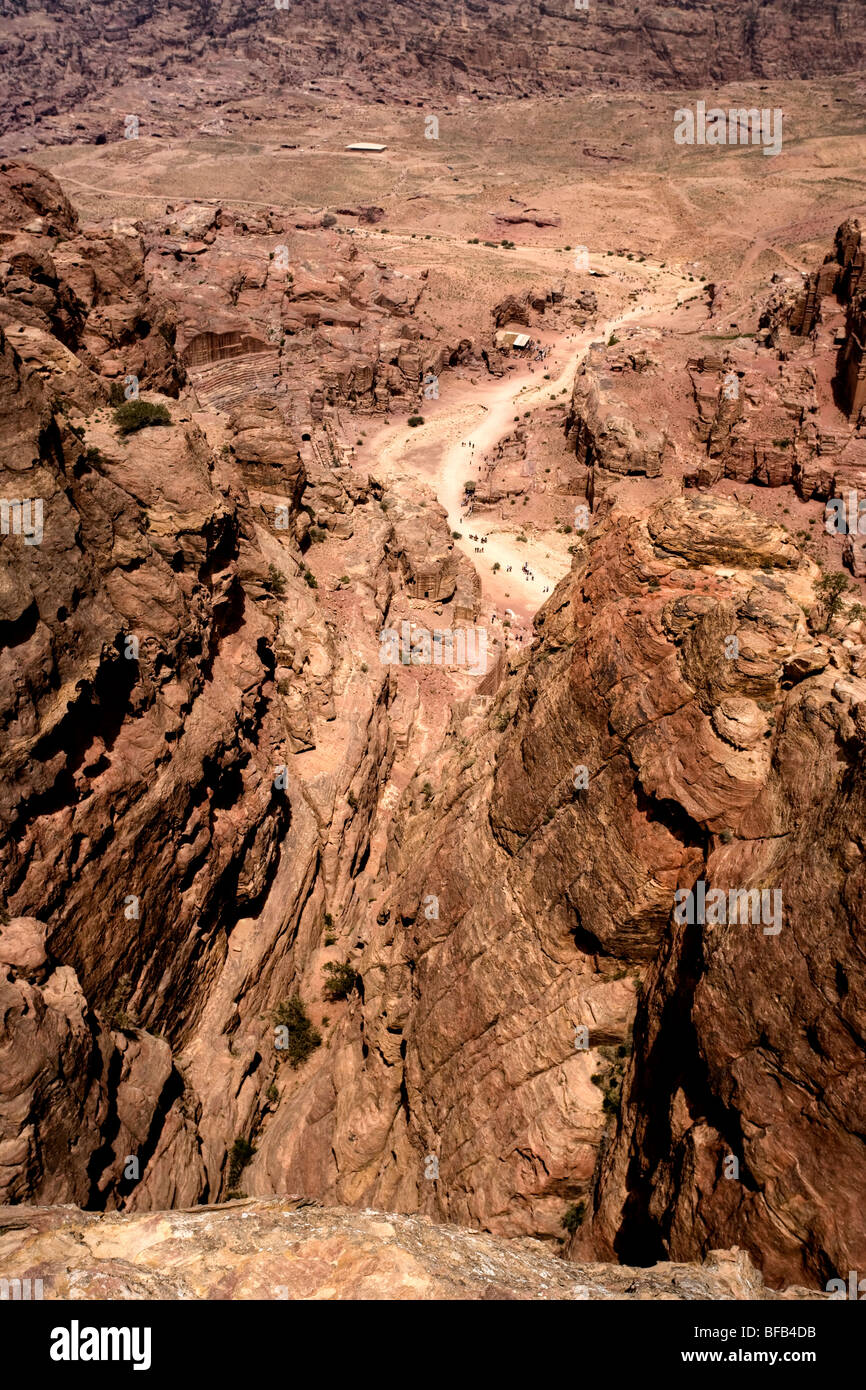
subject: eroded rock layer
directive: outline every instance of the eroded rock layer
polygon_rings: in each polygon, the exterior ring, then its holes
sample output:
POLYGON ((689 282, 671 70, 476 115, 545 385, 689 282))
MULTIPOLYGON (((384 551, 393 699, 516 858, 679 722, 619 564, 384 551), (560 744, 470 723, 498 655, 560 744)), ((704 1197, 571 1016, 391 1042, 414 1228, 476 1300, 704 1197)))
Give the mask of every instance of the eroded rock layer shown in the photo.
MULTIPOLYGON (((743 80, 813 77, 858 69, 866 53, 861 6, 854 0, 835 0, 822 6, 778 0, 755 7, 720 7, 711 0, 676 0, 672 3, 618 8, 592 0, 585 6, 541 0, 393 0, 383 5, 294 0, 283 8, 242 0, 174 7, 165 0, 132 0, 121 19, 109 5, 67 0, 47 13, 38 0, 7 0, 0 12, 0 56, 10 81, 0 114, 3 128, 45 125, 49 131, 89 98, 104 96, 123 80, 172 81, 191 111, 202 105, 202 74, 218 100, 310 83, 335 84, 359 96, 400 93, 407 102, 436 92, 508 96, 602 86, 690 86, 743 80)), ((105 138, 105 131, 92 128, 91 138, 105 138)))
MULTIPOLYGON (((778 1300, 741 1251, 717 1251, 701 1266, 669 1264, 641 1270, 614 1265, 570 1265, 556 1259, 536 1240, 503 1241, 475 1231, 439 1226, 420 1218, 322 1207, 306 1199, 285 1199, 138 1216, 100 1217, 67 1210, 25 1208, 0 1214, 0 1255, 7 1278, 40 1282, 44 1299, 79 1300, 130 1299, 447 1300, 517 1301, 606 1300, 778 1300)), ((810 1298, 808 1289, 790 1289, 786 1299, 810 1298)))
MULTIPOLYGON (((480 583, 429 489, 394 470, 387 483, 354 469, 335 424, 338 408, 411 406, 422 372, 461 355, 423 336, 423 286, 329 243, 329 228, 237 224, 198 206, 175 209, 149 227, 82 228, 58 185, 33 166, 3 163, 0 180, 0 470, 0 707, 4 838, 0 858, 0 1199, 144 1212, 282 1192, 564 1243, 571 1257, 695 1263, 736 1243, 773 1284, 817 1287, 865 1263, 862 908, 866 678, 863 608, 828 588, 808 537, 723 489, 735 483, 814 502, 858 484, 864 436, 832 403, 835 328, 852 305, 860 229, 845 224, 831 272, 778 288, 753 314, 757 336, 704 356, 652 324, 593 349, 578 371, 562 437, 568 488, 593 509, 590 529, 574 536, 572 567, 537 615, 530 647, 496 646, 484 679, 382 659, 381 633, 423 620, 456 634, 479 615, 480 583), (304 273, 274 282, 268 247, 281 236, 304 273), (187 252, 215 270, 191 300, 187 252), (342 336, 346 315, 365 322, 357 345, 342 336)), ((381 1219, 412 1248, 413 1269, 429 1295, 458 1296, 425 1224, 381 1219)), ((688 311, 723 329, 727 289, 711 285, 688 311)), ((498 452, 517 470, 530 427, 517 422, 498 452)), ((49 1265, 73 1237, 40 1216, 49 1265)), ((190 1264, 176 1287, 210 1290, 190 1264)), ((231 1267, 224 1278, 246 1292, 254 1274, 231 1267)), ((103 1230, 95 1216, 80 1217, 82 1239, 103 1230)))

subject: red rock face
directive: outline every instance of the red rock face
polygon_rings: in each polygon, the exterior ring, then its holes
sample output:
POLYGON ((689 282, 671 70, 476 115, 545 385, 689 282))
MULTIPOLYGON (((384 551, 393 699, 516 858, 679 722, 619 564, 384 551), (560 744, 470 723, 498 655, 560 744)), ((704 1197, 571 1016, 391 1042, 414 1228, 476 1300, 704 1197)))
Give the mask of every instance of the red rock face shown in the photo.
MULTIPOLYGON (((382 664, 379 633, 428 609, 471 622, 479 612, 479 582, 429 491, 406 478, 364 479, 339 454, 333 414, 355 391, 371 412, 414 391, 428 358, 442 368, 446 346, 417 334, 424 289, 331 244, 328 227, 237 223, 212 209, 181 207, 135 235, 81 227, 57 184, 30 165, 0 169, 0 411, 0 495, 20 504, 0 542, 0 718, 3 728, 0 960, 0 1198, 138 1210, 292 1191, 340 1204, 416 1212, 510 1236, 560 1237, 570 1207, 571 1257, 693 1261, 736 1242, 774 1284, 816 1285, 864 1263, 862 868, 866 658, 861 617, 845 597, 834 613, 816 565, 789 529, 723 492, 734 482, 821 500, 858 478, 862 439, 832 402, 832 338, 859 261, 853 226, 840 230, 833 270, 742 309, 759 336, 715 359, 649 324, 593 350, 576 380, 566 430, 575 490, 593 506, 592 531, 575 539, 573 566, 536 618, 532 650, 496 655, 483 685, 437 671, 438 695, 410 668, 382 664), (676 903, 699 887, 754 914, 748 921, 679 919, 676 903), (276 286, 266 248, 283 236, 300 273, 276 286), (340 335, 353 314, 363 323, 364 363, 340 335), (341 566, 319 585, 310 558, 316 545, 341 566), (41 503, 39 540, 19 524, 25 500, 41 503), (275 305, 293 353, 262 334, 275 305), (288 1018, 295 1052, 280 1060, 274 1024, 288 1018), (270 390, 232 371, 269 361, 270 390), (221 271, 192 277, 193 257, 221 271)), ((549 309, 532 293, 494 306, 490 324, 549 309)), ((724 286, 708 287, 706 315, 717 329, 730 309, 724 286)), ((526 452, 526 428, 517 423, 501 451, 518 468, 526 452)))
POLYGON ((710 73, 717 84, 748 79, 811 78, 859 69, 866 55, 860 5, 854 0, 839 0, 801 10, 778 0, 751 10, 696 0, 618 10, 592 2, 584 13, 569 3, 552 5, 539 0, 483 0, 467 6, 450 0, 396 0, 377 6, 333 0, 295 0, 283 11, 249 0, 223 0, 206 8, 191 6, 180 12, 165 0, 133 0, 121 23, 107 11, 73 1, 57 13, 41 13, 38 28, 29 19, 36 2, 2 21, 0 55, 9 80, 0 115, 3 130, 41 129, 67 141, 80 138, 82 125, 91 139, 106 137, 105 125, 80 110, 87 97, 102 97, 132 72, 139 77, 170 76, 192 111, 202 106, 201 74, 211 76, 215 86, 203 102, 223 102, 234 94, 296 88, 306 81, 351 79, 351 89, 363 98, 398 93, 408 102, 431 91, 511 96, 587 87, 701 87, 710 73))
POLYGON ((864 1259, 858 1162, 862 1068, 856 962, 862 868, 860 746, 864 725, 862 669, 834 644, 824 644, 823 670, 802 663, 809 643, 797 606, 783 597, 776 568, 773 580, 710 606, 695 595, 665 606, 665 625, 677 648, 676 667, 698 705, 675 699, 666 715, 653 695, 649 723, 634 736, 640 787, 665 807, 700 853, 678 882, 690 888, 695 878, 721 888, 777 888, 782 898, 778 924, 740 925, 667 924, 638 1009, 620 1119, 600 1172, 595 1209, 581 1241, 638 1261, 663 1251, 678 1259, 709 1247, 720 1228, 738 1231, 773 1283, 797 1277, 797 1270, 822 1283, 831 1267, 864 1259), (742 636, 738 662, 724 660, 724 632, 742 636), (682 727, 684 743, 670 741, 674 728, 682 727))
MULTIPOLYGON (((204 1000, 205 981, 225 947, 227 901, 236 917, 258 901, 268 885, 290 810, 271 785, 281 731, 274 722, 272 623, 241 586, 240 569, 265 565, 251 554, 249 502, 218 469, 189 411, 168 400, 168 425, 122 436, 113 424, 108 382, 91 368, 114 360, 127 381, 137 377, 142 401, 179 388, 180 376, 164 309, 147 292, 139 243, 80 233, 55 184, 31 168, 6 170, 4 208, 33 249, 7 261, 0 304, 3 406, 18 423, 3 439, 0 490, 5 497, 38 499, 44 516, 41 544, 4 534, 1 681, 4 745, 2 873, 9 912, 49 923, 45 949, 64 964, 44 981, 17 985, 28 1005, 12 1004, 10 1055, 28 1060, 13 1088, 11 1197, 61 1192, 85 1203, 121 1180, 115 1164, 121 1150, 140 1151, 144 1166, 158 1144, 173 1146, 188 1122, 175 1108, 183 1088, 166 1040, 111 1038, 111 1016, 122 1014, 176 1037, 190 1026, 204 1000), (39 1113, 46 1087, 56 1094, 36 1144, 24 1119, 29 1108, 39 1113), (66 1179, 56 1158, 63 1133, 76 1134, 78 1159, 66 1179), (195 986, 188 967, 192 954, 205 966, 195 986), (98 1024, 84 996, 101 1012, 98 1024)), ((203 1176, 194 1163, 158 1184, 160 1197, 199 1195, 203 1176)))
POLYGON ((505 684, 490 719, 509 724, 503 736, 475 744, 471 773, 435 768, 452 795, 407 832, 402 863, 413 863, 397 919, 413 923, 407 940, 421 1002, 407 1026, 409 1103, 424 1106, 423 1143, 439 1153, 443 1215, 485 1221, 500 1230, 545 1229, 564 1197, 587 1197, 596 1153, 609 1143, 581 1250, 629 1259, 696 1258, 733 1229, 775 1282, 824 1280, 828 1270, 863 1260, 857 1090, 863 1078, 856 1000, 860 806, 856 770, 866 684, 837 642, 814 644, 794 595, 809 581, 783 532, 730 504, 667 495, 642 519, 613 512, 594 534, 587 565, 562 586, 539 620, 539 644, 525 671, 505 684), (778 887, 784 908, 778 936, 758 926, 678 927, 671 921, 675 892, 700 880, 724 888, 778 887), (608 1137, 592 1077, 616 1113, 623 1070, 626 1078, 617 1130, 608 1137), (440 892, 438 920, 426 922, 423 892, 440 892), (590 1051, 575 1051, 572 1033, 583 1022, 590 1051), (723 1176, 728 1154, 740 1163, 737 1183, 723 1176), (819 870, 807 849, 822 835, 819 870), (729 635, 740 644, 736 661, 725 656, 729 635), (587 786, 575 791, 574 770, 585 767, 587 786), (827 1172, 846 1173, 842 1194, 827 1172))
POLYGON ((284 425, 296 439, 322 422, 324 406, 339 403, 349 408, 412 412, 424 373, 439 373, 452 357, 474 358, 492 346, 490 334, 481 335, 477 344, 448 344, 423 310, 421 278, 399 275, 360 252, 351 236, 340 237, 316 222, 299 229, 299 217, 269 208, 256 217, 193 204, 172 208, 160 223, 147 229, 145 269, 157 302, 170 304, 178 353, 201 403, 227 411, 248 397, 269 398, 280 408, 284 425))
POLYGON ((33 167, 8 165, 0 189, 7 222, 0 276, 0 381, 4 417, 15 421, 0 443, 0 495, 7 499, 0 557, 0 697, 4 734, 2 879, 5 1096, 0 1123, 4 1199, 59 1198, 97 1206, 161 1206, 200 1200, 224 1187, 233 1136, 259 1121, 276 1068, 270 1012, 309 964, 320 990, 316 938, 323 933, 323 902, 348 913, 358 864, 369 856, 370 820, 400 734, 386 719, 396 681, 378 663, 378 636, 397 588, 426 585, 438 600, 460 596, 470 620, 477 602, 477 576, 455 550, 442 510, 425 495, 384 504, 384 492, 307 448, 303 460, 276 399, 240 398, 217 452, 192 416, 211 422, 188 391, 173 345, 174 318, 147 275, 140 238, 81 229, 56 183, 33 167), (367 509, 356 548, 357 605, 328 624, 302 557, 312 531, 351 542, 357 509, 367 509), (294 772, 293 753, 314 753, 307 777, 294 772), (127 431, 123 412, 151 411, 151 416, 127 431), (359 649, 370 677, 358 690, 359 649))

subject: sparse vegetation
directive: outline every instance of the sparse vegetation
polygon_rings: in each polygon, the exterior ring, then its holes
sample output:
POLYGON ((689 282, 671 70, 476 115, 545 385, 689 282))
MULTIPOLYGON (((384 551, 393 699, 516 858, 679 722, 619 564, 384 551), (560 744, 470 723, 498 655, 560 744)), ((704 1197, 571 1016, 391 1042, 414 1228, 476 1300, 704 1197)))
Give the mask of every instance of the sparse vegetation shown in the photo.
POLYGON ((270 564, 268 572, 267 586, 273 594, 280 597, 284 595, 286 590, 286 581, 284 576, 274 564, 270 564))
POLYGON ((608 1065, 605 1071, 593 1074, 590 1080, 603 1091, 603 1112, 612 1116, 618 1114, 621 1101, 622 1084, 627 1060, 631 1050, 631 1043, 623 1043, 616 1046, 603 1046, 598 1049, 599 1054, 608 1065))
POLYGON ((272 1016, 275 1025, 286 1030, 287 1046, 278 1049, 278 1056, 289 1061, 292 1068, 297 1069, 321 1044, 321 1036, 310 1020, 298 992, 286 1002, 279 1005, 272 1016))
POLYGON ((425 421, 424 417, 417 415, 413 415, 409 417, 408 422, 409 426, 416 427, 424 425, 425 421))
POLYGON ((329 962, 324 965, 323 972, 327 977, 324 986, 324 998, 330 1002, 336 1002, 347 998, 352 991, 357 987, 360 977, 348 961, 341 963, 329 962))
POLYGON ((816 583, 815 590, 820 599, 826 615, 823 630, 828 631, 832 623, 843 608, 844 595, 851 587, 849 579, 843 571, 837 571, 825 575, 816 583))
POLYGON ((114 412, 114 424, 121 436, 125 437, 145 427, 171 425, 171 417, 167 408, 161 404, 154 404, 139 399, 123 402, 114 412))
POLYGON ((123 974, 117 982, 104 1008, 103 1015, 109 1029, 122 1031, 135 1027, 135 1022, 127 1007, 130 998, 133 992, 131 980, 129 974, 123 974))
POLYGON ((242 1195, 237 1190, 237 1185, 244 1169, 250 1162, 256 1151, 250 1141, 242 1137, 237 1137, 234 1142, 230 1154, 227 1184, 228 1190, 226 1195, 230 1198, 242 1195))
POLYGON ((582 1223, 585 1215, 586 1208, 585 1203, 582 1201, 570 1205, 566 1210, 561 1223, 563 1228, 569 1235, 573 1235, 582 1223))

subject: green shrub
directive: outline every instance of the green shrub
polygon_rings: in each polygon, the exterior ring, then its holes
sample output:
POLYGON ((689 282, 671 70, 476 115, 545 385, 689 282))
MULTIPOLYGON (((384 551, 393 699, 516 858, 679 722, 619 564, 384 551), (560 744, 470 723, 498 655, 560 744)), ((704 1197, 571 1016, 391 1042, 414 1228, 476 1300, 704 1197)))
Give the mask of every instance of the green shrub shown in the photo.
POLYGON ((239 1136, 235 1140, 230 1153, 230 1158, 227 1183, 229 1196, 237 1196, 237 1186, 244 1168, 248 1165, 256 1151, 249 1140, 239 1136))
POLYGON ((359 976, 347 960, 341 964, 332 962, 326 963, 322 969, 327 978, 324 987, 324 998, 330 1002, 334 1002, 345 999, 356 987, 360 980, 359 976))
POLYGON ((271 592, 277 596, 284 596, 286 589, 286 581, 284 576, 274 564, 269 564, 267 585, 271 592))
POLYGON ((409 416, 408 423, 410 427, 417 427, 423 425, 425 422, 424 417, 417 415, 409 416))
POLYGON ((273 1015, 273 1024, 286 1028, 288 1037, 287 1046, 277 1050, 280 1058, 287 1058, 293 1069, 297 1069, 321 1043, 321 1035, 310 1021, 299 995, 297 993, 285 1003, 279 1005, 273 1015))
POLYGON ((828 631, 833 621, 840 611, 843 605, 843 596, 851 587, 850 582, 844 572, 838 571, 824 576, 816 583, 815 590, 821 600, 825 610, 826 618, 823 631, 828 631))
POLYGON ((592 1075, 591 1082, 600 1088, 603 1094, 603 1113, 613 1116, 618 1114, 620 1108, 623 1080, 627 1061, 632 1046, 629 1042, 612 1046, 603 1046, 598 1049, 599 1054, 608 1065, 605 1071, 592 1075))
POLYGON ((576 1231, 583 1221, 586 1209, 585 1203, 581 1201, 573 1204, 568 1207, 562 1219, 562 1227, 571 1235, 576 1231))
POLYGON ((127 436, 145 427, 171 424, 171 417, 167 408, 161 404, 153 404, 140 399, 126 401, 114 411, 114 424, 121 436, 127 436))

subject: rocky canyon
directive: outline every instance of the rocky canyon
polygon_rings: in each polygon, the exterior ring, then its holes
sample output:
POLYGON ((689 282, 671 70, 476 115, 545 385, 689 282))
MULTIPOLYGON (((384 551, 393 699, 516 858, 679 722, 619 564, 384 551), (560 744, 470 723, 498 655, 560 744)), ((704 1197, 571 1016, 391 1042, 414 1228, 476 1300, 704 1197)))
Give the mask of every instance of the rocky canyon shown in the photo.
POLYGON ((581 4, 391 0, 378 5, 92 5, 0 2, 0 413, 0 1277, 36 1281, 56 1299, 730 1300, 819 1301, 866 1264, 866 964, 861 890, 866 889, 866 119, 864 14, 857 4, 581 4), (674 138, 693 111, 695 140, 674 138))

